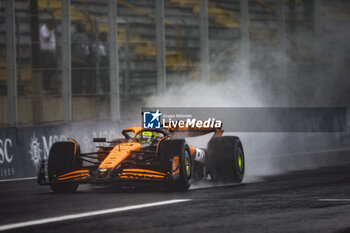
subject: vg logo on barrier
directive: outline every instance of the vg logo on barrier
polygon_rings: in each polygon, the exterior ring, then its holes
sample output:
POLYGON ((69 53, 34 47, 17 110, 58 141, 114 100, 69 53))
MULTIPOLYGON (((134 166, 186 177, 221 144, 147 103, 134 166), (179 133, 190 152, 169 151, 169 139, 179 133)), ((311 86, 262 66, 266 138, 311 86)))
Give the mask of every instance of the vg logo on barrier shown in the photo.
POLYGON ((160 128, 161 126, 161 117, 162 113, 160 111, 159 113, 159 108, 156 112, 152 111, 147 111, 143 112, 143 128, 160 128))

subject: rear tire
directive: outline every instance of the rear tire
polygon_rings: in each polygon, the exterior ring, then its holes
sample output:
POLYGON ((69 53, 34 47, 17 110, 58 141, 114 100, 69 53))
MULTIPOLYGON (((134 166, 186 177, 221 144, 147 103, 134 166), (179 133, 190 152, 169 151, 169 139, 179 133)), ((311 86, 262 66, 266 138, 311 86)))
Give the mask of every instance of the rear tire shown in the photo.
MULTIPOLYGON (((49 153, 48 164, 48 176, 51 188, 55 192, 62 193, 75 192, 80 184, 76 183, 57 183, 57 177, 66 173, 76 170, 80 169, 82 166, 82 160, 77 158, 74 153, 75 146, 73 142, 57 142, 52 145, 49 153)), ((76 153, 80 152, 77 149, 76 153)))
POLYGON ((191 184, 193 168, 189 148, 184 139, 176 139, 174 140, 167 140, 161 143, 159 150, 159 157, 160 163, 165 172, 171 175, 171 180, 166 184, 167 190, 172 191, 184 191, 188 189, 191 184), (173 166, 174 161, 178 155, 178 162, 179 160, 178 169, 173 170, 173 166))
POLYGON ((244 153, 242 144, 239 138, 234 136, 224 136, 220 137, 215 137, 210 140, 208 144, 208 154, 207 161, 209 172, 214 183, 219 183, 233 183, 231 182, 241 183, 244 177, 245 167, 244 153))

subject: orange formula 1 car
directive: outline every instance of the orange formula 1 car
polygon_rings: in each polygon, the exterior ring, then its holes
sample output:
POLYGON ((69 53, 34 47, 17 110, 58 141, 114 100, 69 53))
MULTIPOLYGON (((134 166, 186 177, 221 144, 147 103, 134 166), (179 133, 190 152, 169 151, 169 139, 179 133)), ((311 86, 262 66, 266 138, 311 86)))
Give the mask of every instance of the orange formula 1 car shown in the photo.
POLYGON ((233 182, 242 182, 245 168, 244 155, 242 144, 239 138, 234 136, 221 136, 223 131, 219 129, 174 129, 170 130, 160 129, 145 129, 138 126, 121 131, 125 138, 108 141, 104 138, 94 138, 93 142, 104 146, 97 146, 97 151, 90 153, 81 153, 79 145, 73 138, 63 142, 57 142, 52 145, 47 162, 43 160, 38 176, 38 183, 42 185, 50 185, 54 192, 73 192, 77 190, 79 184, 87 183, 134 182, 159 182, 169 189, 176 191, 187 190, 190 186, 192 181, 207 180, 220 183, 233 182), (187 144, 184 138, 202 135, 209 133, 214 133, 206 149, 196 148, 187 144))

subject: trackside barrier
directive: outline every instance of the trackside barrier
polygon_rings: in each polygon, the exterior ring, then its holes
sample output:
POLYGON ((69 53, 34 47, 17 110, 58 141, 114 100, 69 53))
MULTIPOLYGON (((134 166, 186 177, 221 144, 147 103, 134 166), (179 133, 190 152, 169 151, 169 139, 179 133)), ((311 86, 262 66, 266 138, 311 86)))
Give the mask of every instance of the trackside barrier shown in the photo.
POLYGON ((81 151, 89 151, 94 150, 94 145, 92 142, 92 137, 105 137, 109 139, 121 137, 117 122, 102 122, 100 123, 76 123, 54 126, 27 127, 19 128, 6 128, 0 129, 0 180, 6 179, 23 178, 36 176, 37 171, 41 160, 48 158, 50 148, 54 142, 67 140, 70 137, 76 139, 81 146, 81 151))

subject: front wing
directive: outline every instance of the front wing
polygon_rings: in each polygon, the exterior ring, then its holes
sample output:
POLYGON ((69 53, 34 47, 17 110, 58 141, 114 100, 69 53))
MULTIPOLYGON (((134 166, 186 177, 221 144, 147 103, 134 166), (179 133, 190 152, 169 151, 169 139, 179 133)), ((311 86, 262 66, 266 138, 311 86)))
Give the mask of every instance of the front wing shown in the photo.
POLYGON ((171 179, 171 175, 170 172, 165 172, 153 169, 145 168, 139 167, 141 166, 116 169, 113 169, 113 171, 105 169, 99 169, 95 167, 85 167, 80 170, 71 171, 53 178, 55 179, 50 182, 48 176, 46 163, 42 163, 38 176, 38 183, 42 185, 47 185, 55 183, 77 182, 80 183, 99 183, 122 182, 128 182, 132 181, 139 182, 165 182, 171 179))

